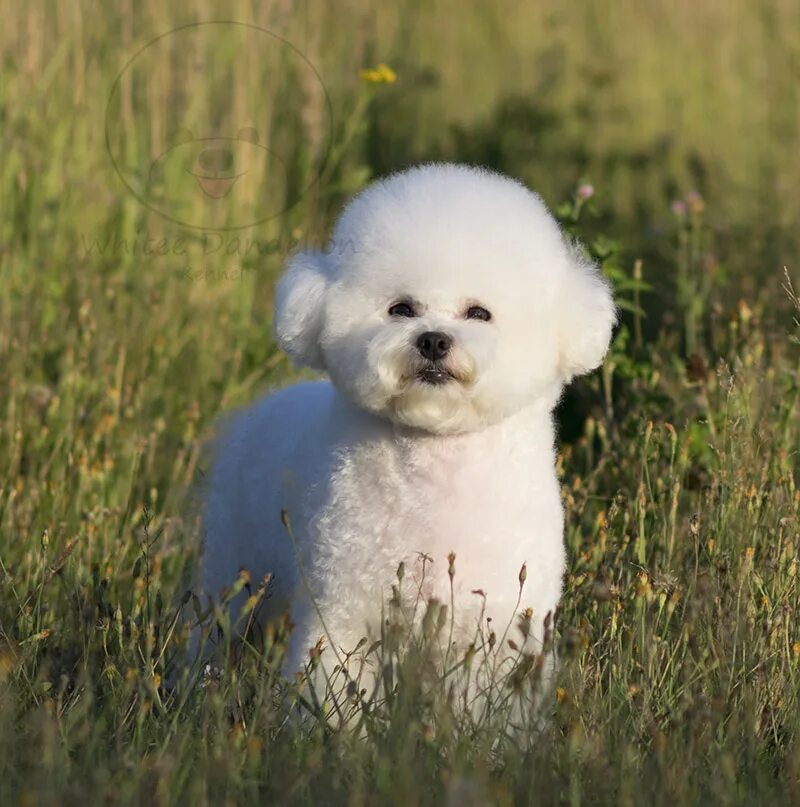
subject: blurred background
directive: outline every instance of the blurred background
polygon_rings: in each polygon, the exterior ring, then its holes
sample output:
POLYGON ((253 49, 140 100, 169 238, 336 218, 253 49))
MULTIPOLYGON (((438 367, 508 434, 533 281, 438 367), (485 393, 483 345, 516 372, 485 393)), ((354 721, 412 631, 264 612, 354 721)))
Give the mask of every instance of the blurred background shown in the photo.
MULTIPOLYGON (((280 227, 323 228, 344 197, 371 177, 421 160, 448 159, 482 163, 523 178, 554 206, 581 180, 590 180, 597 190, 604 230, 625 237, 626 251, 648 253, 669 223, 671 202, 694 190, 703 196, 722 254, 746 255, 750 270, 777 268, 792 255, 800 198, 799 181, 800 6, 790 0, 710 2, 532 2, 466 3, 445 0, 429 3, 404 0, 395 4, 282 2, 223 4, 194 0, 165 5, 151 0, 104 5, 34 1, 23 8, 4 0, 0 47, 6 75, 2 86, 4 161, 5 242, 43 228, 74 243, 77 233, 145 229, 154 234, 168 233, 166 225, 132 203, 105 150, 108 110, 112 151, 124 137, 127 149, 152 162, 184 129, 198 137, 233 136, 243 127, 263 128, 270 145, 293 140, 286 200, 305 195, 303 162, 328 158, 323 181, 293 214, 249 234, 271 238, 280 227), (250 23, 286 41, 255 35, 247 43, 225 35, 222 25, 190 34, 169 35, 140 57, 120 87, 114 84, 131 59, 174 28, 212 19, 250 23), (383 64, 394 70, 394 80, 368 89, 359 71, 383 64), (198 128, 199 100, 213 111, 198 128), (301 53, 287 56, 287 42, 301 53), (181 70, 182 57, 193 69, 181 70)), ((249 222, 240 197, 237 222, 249 222)))
MULTIPOLYGON (((623 283, 641 281, 625 315, 641 352, 643 333, 703 371, 714 351, 713 322, 727 317, 741 298, 751 306, 764 294, 768 311, 784 303, 782 267, 794 265, 800 204, 800 5, 790 0, 709 2, 472 2, 404 0, 395 4, 282 2, 221 4, 203 0, 103 4, 0 0, 2 204, 0 229, 0 344, 6 388, 61 418, 69 433, 86 436, 85 456, 119 463, 122 438, 131 463, 140 463, 144 439, 152 466, 144 479, 112 473, 94 494, 97 501, 118 498, 130 509, 153 494, 175 496, 164 505, 175 512, 198 459, 200 434, 208 434, 217 412, 249 400, 261 388, 297 376, 270 337, 273 286, 287 253, 299 243, 322 244, 344 202, 372 178, 419 161, 445 159, 484 164, 523 179, 569 221, 577 188, 582 188, 580 234, 623 283), (163 452, 183 458, 163 465, 163 452)), ((562 419, 567 439, 581 426, 569 400, 562 419)), ((10 446, 12 476, 25 452, 10 446)))

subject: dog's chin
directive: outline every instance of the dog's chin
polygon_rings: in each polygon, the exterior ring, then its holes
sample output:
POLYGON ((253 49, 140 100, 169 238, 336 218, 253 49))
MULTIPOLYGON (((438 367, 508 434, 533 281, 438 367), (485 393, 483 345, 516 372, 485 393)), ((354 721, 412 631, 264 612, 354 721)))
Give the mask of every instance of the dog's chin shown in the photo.
POLYGON ((371 383, 359 387, 355 400, 363 408, 401 425, 439 435, 469 432, 481 427, 486 421, 476 389, 479 380, 474 361, 464 353, 456 353, 447 361, 433 362, 421 361, 419 357, 400 354, 394 361, 383 361, 370 376, 371 383))
POLYGON ((389 418, 397 423, 434 434, 455 434, 471 431, 479 427, 479 418, 468 384, 447 370, 436 368, 426 368, 415 373, 390 400, 384 412, 389 418))

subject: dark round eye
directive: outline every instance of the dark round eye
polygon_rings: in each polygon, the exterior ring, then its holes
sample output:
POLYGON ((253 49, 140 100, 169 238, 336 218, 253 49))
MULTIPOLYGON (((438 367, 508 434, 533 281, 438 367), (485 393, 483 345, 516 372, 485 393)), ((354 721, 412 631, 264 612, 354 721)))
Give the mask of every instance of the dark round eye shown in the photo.
POLYGON ((491 319, 491 313, 485 308, 478 306, 472 306, 467 310, 465 315, 467 319, 481 320, 487 322, 491 319))
POLYGON ((397 317, 403 317, 412 318, 416 316, 416 313, 411 305, 406 302, 398 302, 389 307, 388 312, 390 316, 397 317))

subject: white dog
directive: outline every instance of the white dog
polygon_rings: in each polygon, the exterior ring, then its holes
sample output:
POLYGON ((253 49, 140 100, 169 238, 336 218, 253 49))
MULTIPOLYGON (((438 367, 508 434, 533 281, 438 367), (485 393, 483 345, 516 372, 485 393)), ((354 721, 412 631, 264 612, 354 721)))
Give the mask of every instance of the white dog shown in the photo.
POLYGON ((539 197, 515 181, 479 168, 442 164, 417 167, 371 185, 345 209, 326 252, 303 252, 292 259, 277 289, 276 327, 277 341, 295 362, 327 374, 331 381, 301 383, 266 397, 236 418, 219 446, 205 512, 204 592, 216 595, 246 568, 256 581, 268 572, 274 576, 265 614, 268 619, 288 610, 295 625, 288 666, 300 668, 326 629, 335 649, 352 650, 363 636, 379 636, 381 612, 400 560, 411 573, 423 553, 433 559, 426 572, 427 593, 450 603, 447 554, 456 553, 455 597, 456 637, 463 648, 473 635, 483 602, 473 590, 485 591, 485 612, 498 627, 515 618, 521 566, 528 564, 520 609, 533 609, 533 641, 541 641, 544 619, 559 603, 565 562, 562 505, 555 471, 553 410, 567 381, 599 366, 607 350, 617 313, 608 287, 590 262, 566 240, 539 197), (282 523, 282 510, 288 513, 295 544, 282 523))

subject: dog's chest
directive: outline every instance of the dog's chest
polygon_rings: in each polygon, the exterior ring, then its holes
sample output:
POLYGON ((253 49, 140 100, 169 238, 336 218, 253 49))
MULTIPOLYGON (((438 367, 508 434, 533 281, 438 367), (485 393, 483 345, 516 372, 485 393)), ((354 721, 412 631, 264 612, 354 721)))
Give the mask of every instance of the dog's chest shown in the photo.
POLYGON ((422 554, 433 559, 434 577, 441 579, 450 552, 456 552, 460 581, 475 588, 489 584, 482 579, 490 557, 492 570, 501 570, 513 585, 536 519, 549 524, 560 542, 560 507, 550 445, 510 441, 502 435, 485 441, 449 439, 425 441, 422 445, 385 438, 349 447, 342 451, 327 485, 313 530, 318 551, 313 563, 318 579, 330 578, 345 569, 359 577, 361 586, 389 583, 400 560, 417 568, 422 554), (508 559, 507 567, 497 561, 498 556, 508 559))

